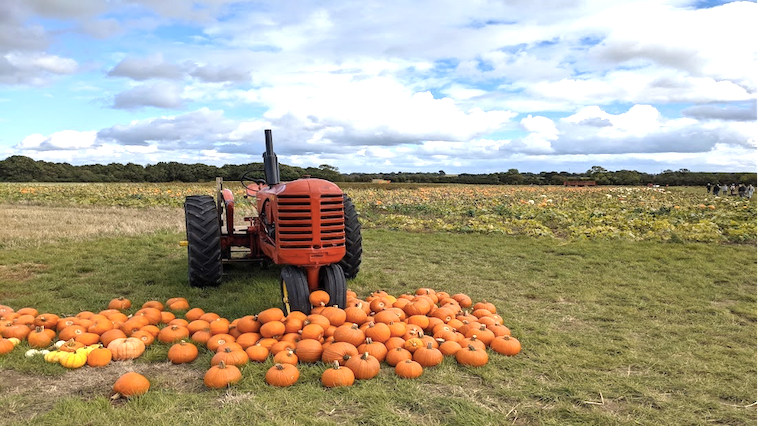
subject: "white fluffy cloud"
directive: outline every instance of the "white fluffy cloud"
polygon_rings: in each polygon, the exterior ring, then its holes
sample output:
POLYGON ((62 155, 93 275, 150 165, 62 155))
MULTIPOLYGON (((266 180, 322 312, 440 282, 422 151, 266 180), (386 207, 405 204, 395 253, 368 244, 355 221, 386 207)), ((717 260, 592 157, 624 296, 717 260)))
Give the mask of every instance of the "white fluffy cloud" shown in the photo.
POLYGON ((114 99, 113 107, 119 109, 138 109, 144 107, 148 107, 167 108, 171 109, 181 107, 185 101, 182 97, 182 87, 176 84, 161 82, 151 82, 135 86, 128 90, 117 94, 114 99))
POLYGON ((657 109, 649 105, 635 105, 626 112, 618 114, 607 113, 597 106, 583 108, 573 115, 561 119, 556 122, 546 117, 528 117, 522 120, 522 125, 530 134, 500 148, 505 151, 562 155, 567 154, 634 154, 657 153, 710 153, 718 147, 747 148, 756 148, 754 135, 758 127, 755 123, 700 122, 691 118, 669 119, 662 117, 657 109))
POLYGON ((97 132, 91 131, 80 132, 76 131, 66 130, 54 133, 48 136, 44 136, 40 134, 34 134, 27 137, 17 146, 18 149, 32 151, 57 151, 78 150, 96 147, 96 140, 97 132))
POLYGON ((129 57, 124 59, 108 72, 108 76, 121 77, 128 77, 135 80, 141 81, 153 78, 178 79, 182 78, 182 71, 178 66, 169 63, 165 61, 162 54, 158 53, 142 58, 129 57))
MULTIPOLYGON (((503 170, 524 163, 524 167, 598 160, 614 165, 688 161, 704 167, 755 165, 748 155, 737 160, 712 158, 737 155, 755 148, 756 53, 754 17, 758 5, 744 0, 703 9, 696 0, 629 0, 466 2, 428 0, 350 3, 328 0, 312 6, 293 1, 181 0, 83 0, 75 3, 46 0, 11 0, 0 3, 0 84, 20 87, 28 85, 60 90, 59 97, 69 96, 84 84, 101 92, 71 107, 94 112, 93 104, 113 108, 106 114, 81 114, 89 120, 70 125, 87 133, 53 128, 46 137, 32 127, 10 138, 19 152, 42 158, 80 156, 78 164, 102 156, 104 147, 112 148, 117 158, 143 162, 166 158, 217 163, 247 157, 265 127, 273 127, 279 155, 296 165, 333 163, 345 171, 390 168, 433 170, 445 166, 461 171, 503 170), (170 116, 152 112, 156 109, 170 110, 170 116)), ((2 123, 19 121, 11 112, 0 112, 2 123)), ((51 112, 33 111, 42 119, 51 112)))

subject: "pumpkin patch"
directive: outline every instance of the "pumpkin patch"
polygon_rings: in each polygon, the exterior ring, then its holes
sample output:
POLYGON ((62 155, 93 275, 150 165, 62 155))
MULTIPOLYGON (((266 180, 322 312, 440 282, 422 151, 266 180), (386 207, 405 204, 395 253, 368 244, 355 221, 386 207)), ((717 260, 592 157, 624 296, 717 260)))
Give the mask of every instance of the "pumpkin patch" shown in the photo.
MULTIPOLYGON (((390 369, 401 378, 414 379, 450 358, 462 366, 479 367, 487 364, 490 355, 514 356, 521 352, 521 344, 511 333, 494 305, 482 300, 475 303, 465 294, 452 295, 429 288, 420 288, 415 293, 392 296, 380 290, 362 300, 349 290, 345 309, 327 305, 329 296, 315 291, 311 298, 313 309, 310 313, 294 312, 285 316, 281 309, 273 308, 234 319, 228 319, 189 304, 185 298, 172 298, 164 303, 153 300, 145 302, 130 315, 131 300, 116 297, 100 312, 85 311, 61 319, 51 312, 38 315, 32 307, 17 310, 3 306, 0 321, 4 338, 0 339, 0 356, 12 352, 21 341, 28 358, 58 364, 63 368, 101 368, 117 362, 140 358, 151 345, 167 345, 166 361, 175 364, 195 363, 201 353, 213 353, 204 378, 205 386, 212 389, 226 388, 240 381, 248 362, 261 363, 273 358, 274 365, 263 378, 270 386, 283 387, 294 385, 300 376, 299 368, 319 368, 323 387, 351 386, 357 381, 369 380, 390 369)), ((136 373, 129 373, 118 379, 113 388, 118 395, 128 397, 146 393, 150 382, 136 373)))

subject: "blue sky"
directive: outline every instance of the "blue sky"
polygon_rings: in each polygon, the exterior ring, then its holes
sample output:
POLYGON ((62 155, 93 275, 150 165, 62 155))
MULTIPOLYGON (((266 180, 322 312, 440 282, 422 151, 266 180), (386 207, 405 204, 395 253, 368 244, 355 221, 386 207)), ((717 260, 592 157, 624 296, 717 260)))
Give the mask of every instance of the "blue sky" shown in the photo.
POLYGON ((342 172, 445 171, 449 173, 568 170, 582 172, 597 164, 610 170, 631 169, 649 172, 685 168, 695 171, 756 171, 756 2, 677 0, 492 1, 472 2, 438 1, 322 2, 221 0, 7 0, 0 2, 0 159, 19 154, 40 160, 77 164, 175 161, 221 165, 261 161, 264 128, 272 128, 279 161, 298 166, 334 165, 342 172))

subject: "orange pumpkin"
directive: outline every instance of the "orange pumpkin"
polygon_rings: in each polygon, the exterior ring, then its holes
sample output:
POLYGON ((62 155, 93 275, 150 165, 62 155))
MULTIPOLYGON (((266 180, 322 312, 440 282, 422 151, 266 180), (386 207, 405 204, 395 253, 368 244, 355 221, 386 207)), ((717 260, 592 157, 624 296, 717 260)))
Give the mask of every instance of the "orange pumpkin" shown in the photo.
POLYGON ((508 335, 503 335, 492 340, 490 347, 497 352, 504 355, 509 356, 514 356, 518 354, 521 350, 521 345, 519 341, 515 338, 508 335))
POLYGON ((167 357, 174 364, 179 364, 192 362, 197 358, 199 353, 198 348, 194 345, 183 340, 180 342, 175 344, 169 349, 167 357))
POLYGON ((91 367, 99 367, 108 365, 112 359, 112 353, 109 349, 102 347, 91 350, 87 356, 87 365, 91 367))
POLYGON ((235 365, 227 365, 222 361, 217 365, 210 368, 204 376, 204 383, 208 388, 217 389, 224 388, 238 382, 241 378, 241 372, 235 365))
POLYGON ((395 371, 396 375, 402 378, 416 378, 422 375, 423 371, 423 367, 419 363, 409 359, 399 362, 395 367, 395 371))
POLYGON ((333 361, 333 368, 328 368, 322 375, 321 379, 323 386, 330 387, 352 386, 355 380, 355 376, 352 370, 348 368, 341 367, 338 361, 333 361))
POLYGON ((150 384, 147 378, 135 372, 128 372, 117 379, 113 386, 113 391, 120 396, 129 397, 137 396, 145 394, 149 390, 150 384))
POLYGON ((479 367, 485 365, 488 361, 488 356, 487 352, 483 349, 474 347, 473 345, 469 345, 466 347, 464 347, 456 353, 455 357, 459 364, 466 365, 474 367, 479 367))
POLYGON ((320 360, 322 356, 323 348, 319 341, 311 339, 302 339, 296 343, 295 353, 297 354, 299 361, 310 363, 314 363, 320 360))
POLYGON ((360 380, 366 380, 374 377, 380 372, 380 361, 378 360, 367 352, 364 352, 362 356, 352 357, 345 363, 345 366, 351 370, 354 374, 355 379, 360 380))
POLYGON ((277 363, 266 372, 265 381, 270 385, 280 387, 287 387, 293 385, 298 379, 300 375, 299 370, 294 365, 277 363))

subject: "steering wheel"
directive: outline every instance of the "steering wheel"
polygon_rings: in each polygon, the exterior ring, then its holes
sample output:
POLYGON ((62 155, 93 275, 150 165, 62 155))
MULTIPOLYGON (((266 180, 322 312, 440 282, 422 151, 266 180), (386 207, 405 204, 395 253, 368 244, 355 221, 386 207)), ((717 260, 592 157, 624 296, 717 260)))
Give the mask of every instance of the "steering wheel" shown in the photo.
POLYGON ((251 175, 257 172, 256 171, 248 171, 244 173, 240 179, 240 181, 243 187, 247 190, 249 190, 249 184, 245 182, 251 182, 255 183, 259 185, 265 185, 266 183, 265 179, 255 178, 249 175, 251 175))

